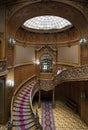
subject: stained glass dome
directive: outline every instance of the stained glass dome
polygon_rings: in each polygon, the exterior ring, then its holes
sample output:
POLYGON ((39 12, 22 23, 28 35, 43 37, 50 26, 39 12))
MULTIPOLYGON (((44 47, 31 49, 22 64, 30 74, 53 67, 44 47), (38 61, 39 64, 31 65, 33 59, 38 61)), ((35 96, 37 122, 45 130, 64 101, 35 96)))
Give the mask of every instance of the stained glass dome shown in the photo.
POLYGON ((68 26, 72 25, 69 21, 63 18, 56 16, 47 15, 43 16, 39 16, 31 18, 26 21, 25 21, 23 25, 26 27, 31 29, 44 30, 58 29, 62 29, 68 26))

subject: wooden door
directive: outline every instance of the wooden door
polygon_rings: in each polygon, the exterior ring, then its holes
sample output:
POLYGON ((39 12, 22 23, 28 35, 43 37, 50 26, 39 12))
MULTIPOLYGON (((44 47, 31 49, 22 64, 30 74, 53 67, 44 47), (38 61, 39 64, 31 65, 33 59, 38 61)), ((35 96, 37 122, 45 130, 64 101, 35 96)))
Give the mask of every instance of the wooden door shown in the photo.
POLYGON ((0 81, 0 123, 2 124, 4 120, 4 80, 2 78, 0 81))

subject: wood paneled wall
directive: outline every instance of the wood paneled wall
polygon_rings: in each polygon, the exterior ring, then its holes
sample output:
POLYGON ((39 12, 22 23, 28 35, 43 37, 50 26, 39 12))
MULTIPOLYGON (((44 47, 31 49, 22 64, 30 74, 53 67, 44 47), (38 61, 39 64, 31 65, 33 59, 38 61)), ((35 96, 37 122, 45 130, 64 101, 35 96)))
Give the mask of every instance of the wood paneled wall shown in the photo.
POLYGON ((81 64, 88 64, 88 45, 84 47, 81 47, 81 55, 80 56, 81 64))
POLYGON ((77 45, 69 47, 59 47, 58 50, 58 54, 57 58, 58 56, 57 61, 60 62, 66 62, 75 64, 79 64, 79 60, 80 62, 79 57, 80 53, 79 52, 79 46, 77 45))
POLYGON ((0 77, 0 124, 4 124, 6 122, 5 111, 5 105, 4 100, 5 102, 5 95, 4 97, 5 93, 5 78, 4 77, 0 77))
POLYGON ((65 100, 66 98, 66 97, 71 99, 72 100, 77 103, 78 108, 78 112, 82 119, 88 124, 88 81, 71 81, 73 82, 69 82, 61 84, 57 87, 56 88, 55 94, 57 99, 61 98, 62 96, 65 100), (85 97, 81 97, 83 96, 82 93, 84 93, 85 97))
POLYGON ((19 85, 28 78, 35 74, 35 65, 33 64, 28 64, 26 65, 21 65, 17 67, 14 68, 14 72, 15 82, 15 88, 14 88, 15 90, 18 86, 19 85))

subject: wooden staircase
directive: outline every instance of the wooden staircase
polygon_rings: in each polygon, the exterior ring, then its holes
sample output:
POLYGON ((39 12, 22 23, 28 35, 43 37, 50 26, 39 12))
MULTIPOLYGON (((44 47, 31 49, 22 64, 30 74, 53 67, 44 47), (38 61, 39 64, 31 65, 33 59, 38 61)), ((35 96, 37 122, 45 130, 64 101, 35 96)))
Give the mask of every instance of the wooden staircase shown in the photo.
MULTIPOLYGON (((20 86, 16 92, 14 93, 11 105, 11 129, 8 130, 42 130, 42 128, 38 121, 38 115, 34 113, 32 106, 32 101, 35 94, 37 92, 40 90, 40 81, 38 85, 37 84, 38 81, 36 80, 33 81, 29 80, 29 83, 27 80, 27 84, 25 83, 21 85, 20 86)), ((52 81, 53 83, 53 87, 58 86, 58 84, 60 84, 64 82, 73 81, 81 81, 88 80, 88 65, 83 65, 85 66, 75 67, 68 70, 63 71, 60 75, 55 76, 52 81)))
POLYGON ((40 129, 37 123, 38 121, 36 123, 36 114, 35 116, 32 109, 31 98, 31 93, 33 89, 33 88, 36 84, 36 82, 34 81, 28 85, 25 85, 25 87, 21 87, 23 88, 19 91, 18 92, 15 98, 14 99, 11 112, 11 118, 12 128, 10 129, 15 130, 39 130, 43 128, 41 127, 40 129))

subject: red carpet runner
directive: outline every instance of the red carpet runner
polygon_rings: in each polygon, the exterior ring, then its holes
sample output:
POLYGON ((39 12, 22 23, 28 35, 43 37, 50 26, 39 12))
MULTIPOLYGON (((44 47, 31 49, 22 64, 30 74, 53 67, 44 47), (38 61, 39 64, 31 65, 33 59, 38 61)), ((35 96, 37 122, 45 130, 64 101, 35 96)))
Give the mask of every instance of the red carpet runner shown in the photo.
POLYGON ((53 116, 52 103, 48 101, 43 101, 42 104, 42 122, 43 130, 55 130, 54 117, 53 116))

